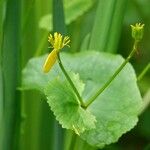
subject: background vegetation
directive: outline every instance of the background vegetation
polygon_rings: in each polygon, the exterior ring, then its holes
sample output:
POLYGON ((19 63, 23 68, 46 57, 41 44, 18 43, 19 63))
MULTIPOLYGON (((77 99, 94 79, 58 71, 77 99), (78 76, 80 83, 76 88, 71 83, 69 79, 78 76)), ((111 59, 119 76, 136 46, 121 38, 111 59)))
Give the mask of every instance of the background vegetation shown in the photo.
MULTIPOLYGON (((44 100, 44 96, 36 91, 22 91, 18 90, 21 85, 21 71, 31 57, 36 57, 49 51, 47 39, 49 32, 54 31, 58 31, 71 37, 71 50, 67 49, 66 52, 73 53, 81 51, 85 49, 93 49, 110 53, 118 53, 126 57, 131 48, 133 40, 131 38, 129 25, 137 22, 141 22, 145 24, 145 33, 138 52, 132 60, 137 76, 149 62, 150 54, 150 46, 149 42, 150 36, 150 17, 149 0, 111 0, 107 1, 99 0, 63 0, 65 1, 57 0, 52 1, 50 0, 0 0, 0 149, 5 150, 60 150, 62 149, 67 150, 69 145, 70 145, 71 133, 61 128, 57 121, 55 119, 47 104, 44 100), (64 16, 63 13, 63 3, 64 5, 64 16)), ((123 135, 117 143, 108 146, 103 149, 107 150, 122 150, 126 149, 131 150, 150 150, 150 132, 149 128, 150 124, 150 107, 147 107, 143 113, 139 117, 138 125, 132 130, 126 134, 123 135)), ((142 95, 146 101, 150 98, 150 72, 148 72, 140 82, 139 85, 142 95)), ((91 147, 80 139, 76 138, 74 150, 95 150, 96 148, 91 147)))

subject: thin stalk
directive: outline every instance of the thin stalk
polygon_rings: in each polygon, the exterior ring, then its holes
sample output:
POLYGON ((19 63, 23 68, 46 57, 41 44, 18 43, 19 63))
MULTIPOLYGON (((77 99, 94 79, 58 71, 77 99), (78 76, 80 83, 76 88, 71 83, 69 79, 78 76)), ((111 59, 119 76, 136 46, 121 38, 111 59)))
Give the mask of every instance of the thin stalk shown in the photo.
POLYGON ((97 91, 94 96, 89 99, 85 104, 86 109, 92 102, 94 102, 97 97, 107 88, 116 77, 121 71, 124 67, 129 61, 137 50, 137 47, 138 41, 135 40, 134 43, 133 48, 129 55, 128 56, 125 60, 115 72, 110 78, 104 85, 104 86, 97 91))
POLYGON ((60 56, 58 53, 58 63, 61 69, 69 83, 72 88, 74 92, 78 98, 80 102, 82 107, 85 107, 85 105, 79 93, 71 79, 64 67, 61 61, 60 56))
POLYGON ((142 71, 137 78, 137 81, 140 81, 148 71, 150 68, 150 63, 148 63, 148 64, 142 71))

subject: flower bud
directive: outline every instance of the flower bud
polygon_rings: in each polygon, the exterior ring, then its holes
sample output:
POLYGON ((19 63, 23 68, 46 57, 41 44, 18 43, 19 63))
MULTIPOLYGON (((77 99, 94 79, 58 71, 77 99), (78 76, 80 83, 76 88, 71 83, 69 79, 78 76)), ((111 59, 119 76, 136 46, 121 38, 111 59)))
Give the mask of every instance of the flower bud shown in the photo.
POLYGON ((60 50, 61 49, 65 46, 68 46, 69 48, 70 38, 67 36, 63 37, 60 33, 55 32, 54 35, 50 34, 48 38, 49 43, 50 41, 51 47, 52 48, 53 48, 52 52, 50 53, 46 59, 44 64, 43 67, 43 71, 44 73, 48 73, 55 63, 57 59, 58 54, 60 50))
POLYGON ((144 28, 144 24, 138 23, 136 23, 134 27, 134 25, 131 25, 132 32, 132 36, 135 40, 140 41, 143 37, 144 28))
POLYGON ((50 53, 45 61, 45 62, 43 66, 43 71, 44 73, 48 73, 51 68, 52 68, 55 63, 57 59, 57 52, 58 54, 57 50, 53 49, 55 50, 51 50, 53 51, 50 53))

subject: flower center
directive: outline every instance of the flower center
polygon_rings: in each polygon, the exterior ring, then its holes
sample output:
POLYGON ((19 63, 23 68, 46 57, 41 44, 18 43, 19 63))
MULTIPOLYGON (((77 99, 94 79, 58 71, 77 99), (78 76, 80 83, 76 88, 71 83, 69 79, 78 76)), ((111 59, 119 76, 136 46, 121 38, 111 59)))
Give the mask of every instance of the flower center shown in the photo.
POLYGON ((68 36, 65 36, 63 39, 63 36, 59 33, 55 32, 53 37, 52 34, 49 35, 48 40, 50 43, 52 48, 56 49, 54 50, 59 50, 63 48, 65 46, 70 46, 68 45, 70 42, 70 40, 68 36))

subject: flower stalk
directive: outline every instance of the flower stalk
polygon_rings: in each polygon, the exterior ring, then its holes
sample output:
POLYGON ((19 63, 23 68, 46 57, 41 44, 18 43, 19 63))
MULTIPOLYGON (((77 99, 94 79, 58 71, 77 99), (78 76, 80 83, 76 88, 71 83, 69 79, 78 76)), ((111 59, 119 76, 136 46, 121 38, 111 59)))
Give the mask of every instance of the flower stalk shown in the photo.
POLYGON ((59 67, 60 67, 67 80, 72 88, 77 97, 80 102, 82 107, 85 107, 84 103, 79 93, 71 79, 64 67, 60 58, 60 57, 59 53, 61 49, 65 46, 68 46, 69 47, 70 40, 68 36, 66 36, 63 38, 61 34, 56 32, 55 32, 53 37, 50 33, 50 37, 49 35, 48 40, 49 41, 51 45, 50 47, 53 48, 52 52, 50 53, 45 61, 44 65, 43 66, 43 71, 44 73, 48 73, 55 63, 57 59, 58 61, 59 67))
POLYGON ((66 78, 70 84, 73 90, 78 98, 80 102, 82 107, 85 107, 84 103, 80 95, 73 82, 65 69, 60 58, 60 56, 58 52, 58 63, 60 67, 66 78))
POLYGON ((134 42, 133 47, 130 53, 123 63, 120 66, 110 78, 104 85, 104 86, 97 91, 94 96, 91 97, 85 104, 85 106, 86 108, 95 101, 96 98, 109 86, 116 77, 121 71, 133 56, 137 50, 137 47, 140 40, 142 39, 143 35, 143 29, 144 25, 138 24, 137 23, 134 27, 133 25, 131 26, 132 32, 132 37, 134 38, 134 42))

